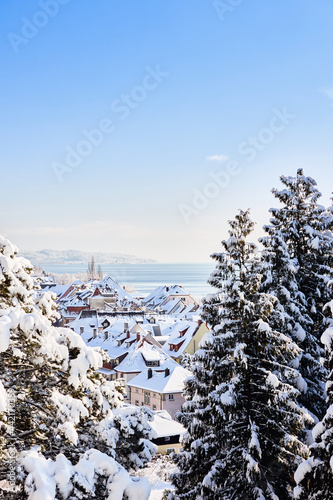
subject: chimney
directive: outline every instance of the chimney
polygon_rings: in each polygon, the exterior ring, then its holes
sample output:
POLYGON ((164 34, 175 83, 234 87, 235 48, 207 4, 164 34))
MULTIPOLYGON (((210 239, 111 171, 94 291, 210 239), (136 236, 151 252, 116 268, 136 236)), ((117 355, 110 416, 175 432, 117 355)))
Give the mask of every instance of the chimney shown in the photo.
POLYGON ((200 318, 198 321, 198 326, 200 326, 203 322, 200 318))
POLYGON ((128 329, 126 333, 126 338, 129 339, 130 337, 130 333, 128 329))
POLYGON ((136 338, 137 342, 139 342, 141 337, 141 334, 138 332, 137 331, 136 338))
POLYGON ((93 338, 95 339, 97 336, 97 328, 94 328, 93 331, 93 338))
POLYGON ((148 370, 148 374, 147 378, 149 379, 152 378, 153 374, 152 370, 150 367, 148 370))
POLYGON ((128 330, 129 326, 128 322, 124 322, 124 329, 125 331, 128 330))
POLYGON ((108 340, 108 333, 106 330, 104 333, 104 339, 107 340, 108 340))
POLYGON ((170 370, 171 369, 167 368, 165 370, 165 377, 168 377, 170 374, 170 370))

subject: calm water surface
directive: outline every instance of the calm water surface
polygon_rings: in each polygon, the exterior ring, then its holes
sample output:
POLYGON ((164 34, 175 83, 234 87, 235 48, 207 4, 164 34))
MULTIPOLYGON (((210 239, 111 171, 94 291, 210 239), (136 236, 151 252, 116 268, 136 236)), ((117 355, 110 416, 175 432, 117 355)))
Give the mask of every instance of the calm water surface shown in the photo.
MULTIPOLYGON (((201 297, 209 293, 214 293, 215 289, 207 284, 207 280, 214 268, 214 263, 194 264, 162 264, 158 263, 152 264, 120 264, 102 265, 103 273, 110 275, 122 285, 127 285, 131 284, 139 294, 146 295, 159 286, 176 284, 181 285, 197 297, 201 297)), ((62 265, 43 265, 44 269, 48 272, 77 274, 86 272, 87 266, 84 264, 70 264, 62 265)))

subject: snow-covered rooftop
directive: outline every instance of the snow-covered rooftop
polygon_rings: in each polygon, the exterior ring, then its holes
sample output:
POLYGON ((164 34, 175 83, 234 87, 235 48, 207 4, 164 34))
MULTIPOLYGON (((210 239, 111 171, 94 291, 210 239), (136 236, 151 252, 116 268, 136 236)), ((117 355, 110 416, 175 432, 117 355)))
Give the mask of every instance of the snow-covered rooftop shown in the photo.
POLYGON ((157 372, 152 369, 152 377, 148 379, 148 370, 146 370, 135 377, 128 383, 128 386, 147 390, 165 394, 172 393, 182 393, 184 389, 184 383, 187 378, 192 375, 190 371, 180 366, 174 362, 176 365, 170 371, 169 375, 165 376, 165 372, 157 372))
POLYGON ((183 435, 186 431, 185 427, 181 424, 174 420, 165 418, 155 413, 153 419, 150 423, 151 427, 156 433, 156 437, 159 438, 163 437, 172 436, 183 435))
MULTIPOLYGON (((177 285, 171 286, 160 286, 145 298, 143 302, 147 307, 151 307, 155 308, 159 307, 164 310, 168 301, 169 297, 174 297, 175 300, 178 297, 190 297, 193 304, 197 304, 197 302, 188 291, 181 286, 177 285)), ((185 303, 182 307, 185 308, 185 303)))
POLYGON ((170 369, 175 362, 160 349, 156 346, 144 341, 137 344, 135 344, 128 349, 128 354, 120 364, 116 367, 116 371, 124 373, 139 373, 146 370, 147 366, 146 362, 157 362, 158 364, 157 369, 163 370, 166 368, 170 369))

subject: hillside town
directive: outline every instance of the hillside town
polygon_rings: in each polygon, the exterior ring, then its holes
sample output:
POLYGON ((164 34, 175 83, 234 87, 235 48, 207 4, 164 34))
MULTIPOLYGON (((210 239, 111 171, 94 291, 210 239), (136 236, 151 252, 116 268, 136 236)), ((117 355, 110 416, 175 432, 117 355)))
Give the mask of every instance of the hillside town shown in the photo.
POLYGON ((56 283, 52 277, 35 277, 36 285, 39 289, 37 294, 41 295, 46 292, 52 292, 60 315, 55 325, 68 327, 81 336, 87 346, 101 349, 107 353, 108 359, 98 371, 108 380, 117 382, 123 388, 125 404, 149 408, 154 414, 152 426, 158 434, 153 441, 158 447, 158 451, 163 454, 177 453, 181 450, 180 437, 185 431, 184 427, 174 420, 176 413, 180 411, 184 401, 184 382, 192 374, 188 369, 191 357, 199 348, 200 342, 208 331, 207 324, 200 318, 201 306, 198 300, 181 285, 161 286, 145 297, 137 297, 111 277, 107 276, 100 280, 92 279, 85 281, 75 280, 72 284, 64 285, 56 283))
POLYGON ((261 499, 330 500, 332 489, 332 457, 333 275, 333 204, 326 207, 317 203, 321 195, 314 180, 299 169, 295 177, 280 177, 285 188, 275 194, 286 206, 272 210, 271 225, 265 226, 257 244, 249 238, 256 227, 249 210, 240 210, 229 224, 229 238, 222 241, 222 251, 211 255, 216 264, 207 282, 218 291, 199 300, 181 285, 161 285, 145 296, 128 288, 88 263, 87 278, 60 285, 54 277, 38 272, 29 261, 18 255, 18 249, 5 238, 0 239, 0 490, 8 499, 49 500, 89 499, 126 500, 256 500, 261 499))

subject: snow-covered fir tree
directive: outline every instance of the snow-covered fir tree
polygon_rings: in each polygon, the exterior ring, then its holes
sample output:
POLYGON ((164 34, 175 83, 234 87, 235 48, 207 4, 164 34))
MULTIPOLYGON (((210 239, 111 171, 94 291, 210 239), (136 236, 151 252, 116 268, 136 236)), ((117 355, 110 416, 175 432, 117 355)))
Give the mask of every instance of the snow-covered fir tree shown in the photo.
POLYGON ((303 391, 302 403, 318 418, 322 418, 324 409, 324 381, 327 374, 320 361, 325 354, 319 339, 328 324, 322 307, 333 298, 328 282, 333 279, 333 265, 332 208, 327 210, 317 202, 321 196, 313 179, 304 175, 303 170, 299 169, 296 177, 280 177, 285 189, 279 190, 273 188, 273 193, 283 206, 271 209, 272 217, 269 224, 263 228, 269 235, 261 240, 264 245, 263 259, 269 264, 267 275, 263 289, 277 296, 288 316, 285 322, 285 331, 304 350, 300 360, 300 372, 307 385, 303 391))
POLYGON ((184 352, 181 358, 180 363, 183 368, 190 370, 192 369, 193 355, 190 354, 185 351, 184 352))
POLYGON ((57 316, 54 303, 49 294, 43 293, 34 300, 33 282, 29 275, 31 267, 26 260, 17 256, 17 249, 7 240, 0 237, 0 495, 6 495, 9 486, 17 488, 13 498, 26 498, 34 500, 106 498, 140 500, 149 498, 149 486, 146 480, 133 480, 127 471, 142 465, 150 459, 156 448, 148 439, 152 436, 149 422, 150 414, 143 409, 124 407, 122 394, 113 382, 106 381, 98 372, 106 355, 101 349, 87 347, 81 337, 68 328, 55 328, 52 324, 57 316))
MULTIPOLYGON (((327 399, 326 402, 326 413, 322 421, 317 424, 312 431, 314 442, 310 447, 311 454, 310 458, 301 464, 296 471, 295 478, 297 485, 294 492, 294 498, 301 500, 331 500, 333 493, 333 322, 331 319, 331 324, 322 335, 321 340, 325 346, 327 351, 329 374, 326 386, 327 399)), ((333 316, 333 300, 326 306, 325 310, 331 310, 331 316, 333 316)))
POLYGON ((260 291, 261 272, 256 246, 246 241, 254 226, 247 211, 240 211, 235 220, 230 222, 229 239, 222 242, 223 252, 212 255, 217 264, 210 281, 220 291, 204 303, 204 319, 208 320, 212 328, 194 357, 193 376, 187 380, 185 393, 186 401, 178 418, 187 430, 182 442, 183 452, 173 458, 181 471, 172 476, 175 491, 166 493, 167 500, 241 500, 281 500, 289 498, 293 487, 293 473, 298 462, 307 456, 307 448, 296 438, 304 425, 304 413, 297 403, 299 392, 288 380, 294 381, 298 376, 297 371, 289 366, 300 354, 300 350, 290 338, 270 327, 270 318, 277 304, 277 298, 260 291))
MULTIPOLYGON (((265 228, 269 235, 259 239, 264 247, 261 255, 262 269, 263 276, 260 289, 264 292, 272 294, 278 299, 277 304, 270 317, 270 326, 276 329, 288 336, 303 348, 308 344, 316 346, 318 341, 311 333, 312 321, 309 315, 305 296, 299 291, 296 277, 298 270, 298 264, 296 259, 291 257, 285 240, 279 229, 274 226, 266 226, 265 228)), ((315 408, 322 407, 323 393, 323 387, 317 376, 320 375, 320 381, 325 377, 325 370, 317 358, 312 355, 304 355, 303 350, 297 359, 293 360, 292 367, 300 369, 301 376, 295 380, 296 386, 302 394, 301 399, 307 405, 315 408), (317 373, 316 377, 311 378, 310 373, 316 369, 317 373), (307 401, 311 394, 311 406, 307 401)), ((312 426, 313 422, 309 417, 308 425, 312 426)))

